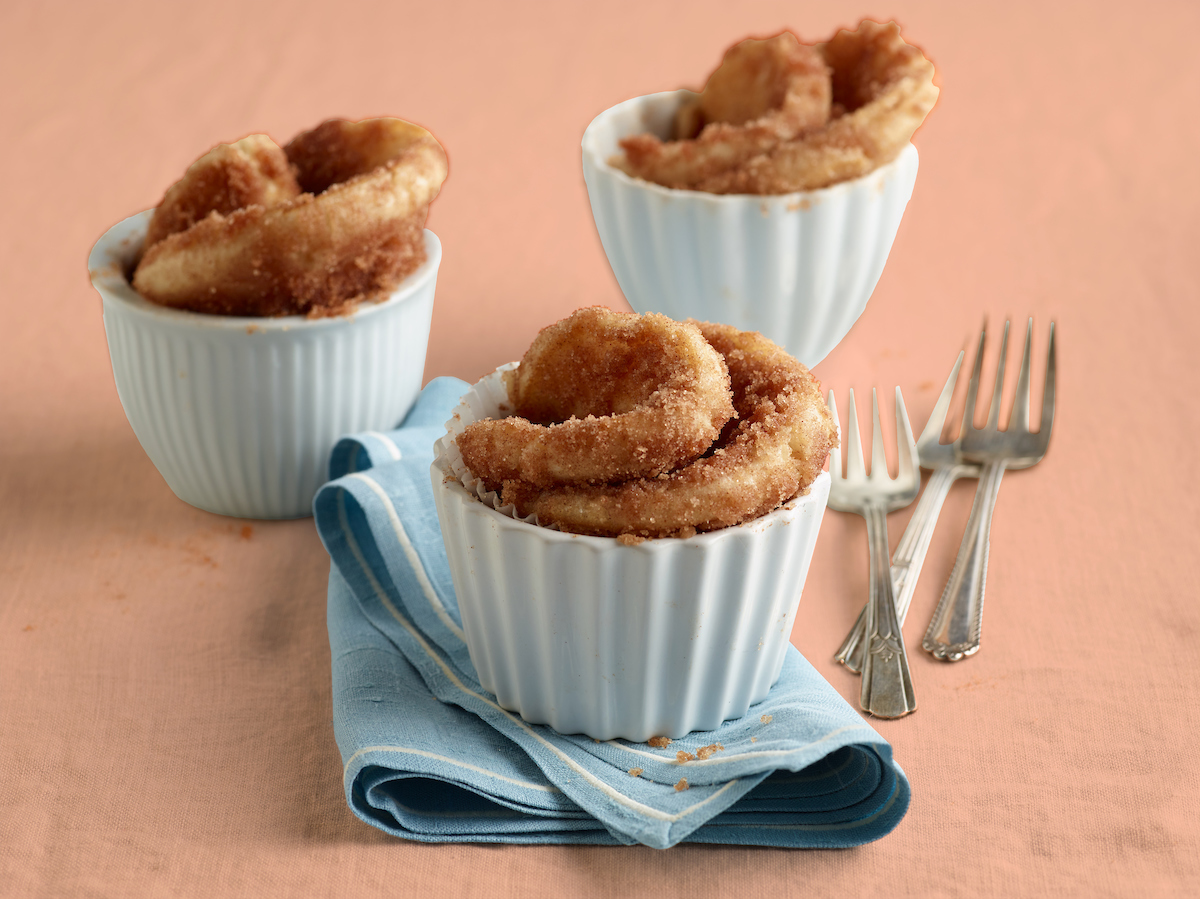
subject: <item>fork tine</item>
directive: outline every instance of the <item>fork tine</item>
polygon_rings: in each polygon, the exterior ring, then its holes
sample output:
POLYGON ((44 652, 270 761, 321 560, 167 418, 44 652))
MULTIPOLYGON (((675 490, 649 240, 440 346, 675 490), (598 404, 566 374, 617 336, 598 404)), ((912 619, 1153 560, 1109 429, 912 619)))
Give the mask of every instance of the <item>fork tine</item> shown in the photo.
MULTIPOLYGON (((834 446, 830 451, 830 459, 829 468, 832 478, 843 479, 843 471, 840 446, 834 446)), ((827 398, 827 407, 831 415, 839 440, 839 444, 843 443, 841 439, 842 433, 833 390, 829 390, 827 398)))
MULTIPOLYGON (((917 456, 917 450, 900 388, 898 385, 895 389, 895 405, 898 465, 898 478, 907 478, 915 475, 915 468, 918 463, 917 456)), ((960 352, 960 361, 963 356, 960 352)))
POLYGON ((853 388, 849 389, 848 411, 848 421, 846 479, 865 478, 865 466, 863 452, 859 434, 857 413, 853 388))
POLYGON ((1030 377, 1031 347, 1033 321, 1032 316, 1027 323, 1027 330, 1013 407, 1010 416, 1008 430, 1027 433, 1029 429, 1030 377))
POLYGON ((1010 322, 1006 321, 1003 331, 993 393, 986 428, 993 431, 998 429, 999 418, 1003 391, 1007 352, 1007 344, 1010 322))
POLYGON ((961 366, 965 356, 965 351, 960 351, 951 372, 919 438, 922 444, 929 443, 940 443, 950 405, 961 366))
POLYGON ((976 414, 976 406, 982 366, 982 362, 986 339, 986 324, 981 330, 972 372, 968 387, 968 392, 965 404, 963 421, 960 436, 964 435, 968 428, 977 430, 974 425, 976 414))
POLYGON ((884 443, 882 433, 878 399, 876 389, 872 387, 872 416, 873 420, 872 431, 871 477, 889 478, 889 476, 884 443))
POLYGON ((1047 440, 1053 424, 1055 399, 1056 363, 1055 336, 1055 326, 1052 320, 1050 327, 1050 332, 1048 353, 1042 404, 1042 412, 1039 430, 1043 440, 1047 440))

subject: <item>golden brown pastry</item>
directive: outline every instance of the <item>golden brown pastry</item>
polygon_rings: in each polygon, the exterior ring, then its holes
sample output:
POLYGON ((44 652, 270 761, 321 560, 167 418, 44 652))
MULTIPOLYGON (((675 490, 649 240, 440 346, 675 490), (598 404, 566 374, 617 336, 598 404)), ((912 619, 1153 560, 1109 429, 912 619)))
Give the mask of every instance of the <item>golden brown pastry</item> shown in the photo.
POLYGON ((677 140, 663 141, 652 135, 636 135, 620 142, 625 154, 611 161, 629 174, 669 187, 713 192, 769 195, 817 189, 862 176, 897 157, 939 97, 932 64, 917 47, 904 41, 895 22, 883 24, 864 19, 855 30, 841 30, 827 42, 807 48, 786 31, 766 41, 744 41, 731 49, 694 104, 685 104, 677 119, 677 140))
POLYGON ((436 197, 449 169, 444 149, 427 130, 396 118, 353 122, 331 121, 296 137, 284 151, 268 146, 269 138, 254 136, 252 156, 240 142, 210 150, 167 195, 152 220, 144 253, 132 280, 136 291, 155 303, 198 312, 250 316, 338 314, 362 300, 388 293, 425 260, 423 229, 430 202, 436 197), (193 171, 198 165, 206 183, 232 183, 245 164, 239 153, 257 160, 273 160, 272 166, 257 164, 262 177, 253 190, 205 193, 193 171), (286 154, 288 175, 275 174, 280 154, 286 154), (229 211, 228 205, 243 196, 252 202, 229 211))
MULTIPOLYGON (((655 474, 612 477, 603 482, 587 475, 566 483, 574 467, 592 451, 590 443, 565 441, 553 447, 554 478, 526 478, 521 452, 511 453, 489 436, 501 422, 474 422, 456 439, 467 467, 491 489, 500 488, 502 503, 514 505, 521 516, 536 515, 539 524, 575 533, 627 539, 680 536, 731 526, 765 515, 811 487, 838 437, 816 381, 807 368, 762 335, 719 324, 687 322, 724 361, 729 375, 735 416, 727 422, 716 439, 676 467, 655 474)), ((559 418, 592 410, 592 436, 620 420, 622 413, 603 415, 606 398, 623 390, 625 365, 595 366, 588 362, 604 355, 624 358, 605 342, 620 339, 618 331, 604 332, 599 347, 591 345, 593 332, 555 326, 557 364, 536 380, 536 393, 547 415, 559 418), (572 347, 579 370, 571 372, 572 347)), ((654 383, 651 375, 639 370, 631 403, 654 383)), ((677 369, 667 366, 662 373, 663 383, 672 384, 677 369)), ((524 365, 524 360, 509 383, 510 395, 524 365)))

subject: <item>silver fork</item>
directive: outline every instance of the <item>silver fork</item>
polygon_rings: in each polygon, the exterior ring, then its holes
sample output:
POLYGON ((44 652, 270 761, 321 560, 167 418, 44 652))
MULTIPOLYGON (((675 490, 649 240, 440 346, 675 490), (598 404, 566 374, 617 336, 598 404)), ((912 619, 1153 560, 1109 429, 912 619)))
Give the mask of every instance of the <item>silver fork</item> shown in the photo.
MULTIPOLYGON (((860 707, 880 718, 899 718, 916 710, 916 702, 895 602, 890 571, 886 514, 910 504, 919 491, 918 454, 899 387, 895 394, 898 471, 896 479, 889 478, 882 435, 877 393, 872 391, 873 427, 871 473, 866 474, 858 427, 854 393, 851 389, 848 406, 847 467, 843 476, 840 449, 833 449, 830 460, 831 486, 828 505, 837 510, 861 514, 866 522, 870 555, 869 592, 865 629, 866 649, 863 662, 860 707)), ((841 433, 833 391, 826 402, 841 433)))
MULTIPOLYGON (((952 443, 941 444, 941 437, 965 353, 960 352, 942 391, 916 444, 921 467, 933 471, 892 557, 891 574, 899 624, 903 627, 942 506, 954 481, 963 477, 979 477, 979 465, 963 462, 958 454, 960 433, 952 443)), ((849 670, 858 674, 862 669, 867 610, 865 604, 854 625, 834 657, 849 670)))
POLYGON ((1005 470, 1031 467, 1042 459, 1048 447, 1054 418, 1056 367, 1054 325, 1051 321, 1040 425, 1036 433, 1029 430, 1030 370, 1033 319, 1028 324, 1015 398, 1007 429, 999 430, 1000 405, 1003 391, 1009 322, 1005 323, 988 421, 983 428, 975 428, 974 421, 986 331, 982 333, 969 386, 959 449, 964 459, 983 464, 979 483, 960 549, 949 579, 922 642, 923 648, 941 660, 957 661, 979 650, 989 550, 991 521, 1000 484, 1005 470))

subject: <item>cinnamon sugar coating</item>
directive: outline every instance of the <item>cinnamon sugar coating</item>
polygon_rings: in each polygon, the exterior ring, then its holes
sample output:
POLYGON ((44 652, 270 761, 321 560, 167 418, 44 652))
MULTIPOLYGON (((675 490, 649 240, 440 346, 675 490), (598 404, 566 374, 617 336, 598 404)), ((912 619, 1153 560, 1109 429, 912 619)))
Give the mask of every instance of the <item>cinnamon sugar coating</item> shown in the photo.
POLYGON ((160 304, 203 313, 250 316, 341 314, 360 301, 388 293, 425 261, 423 229, 428 207, 448 173, 442 146, 424 129, 398 119, 376 119, 363 122, 330 121, 297 137, 283 151, 258 134, 249 149, 239 144, 219 146, 197 162, 181 182, 171 188, 156 213, 132 284, 144 297, 160 304), (248 162, 257 160, 258 192, 240 187, 248 179, 248 162))
MULTIPOLYGON (((730 377, 735 415, 698 459, 651 477, 634 477, 611 483, 575 483, 546 487, 521 478, 502 479, 501 501, 514 504, 521 516, 536 515, 539 523, 575 533, 622 538, 684 536, 734 525, 765 515, 806 490, 820 473, 830 449, 836 444, 836 432, 816 381, 804 366, 764 336, 713 323, 690 322, 725 362, 730 377)), ((483 476, 464 452, 464 460, 476 476, 483 476)), ((587 389, 602 390, 593 380, 587 389)))
POLYGON ((676 117, 676 140, 664 142, 654 135, 640 134, 620 141, 626 158, 615 160, 626 172, 668 187, 687 187, 732 170, 783 142, 825 125, 830 116, 832 98, 830 72, 818 49, 801 43, 788 31, 765 40, 748 39, 730 48, 698 98, 682 106, 676 117))
POLYGON ((696 459, 709 448, 734 413, 726 364, 694 324, 678 323, 660 314, 635 315, 592 306, 540 331, 517 368, 505 375, 514 417, 473 422, 456 440, 465 463, 475 475, 497 488, 505 480, 518 479, 535 488, 577 483, 599 484, 639 477, 655 477, 696 459))
POLYGON ((621 141, 625 155, 609 161, 629 174, 668 187, 709 192, 770 195, 817 189, 862 176, 897 157, 937 101, 939 90, 933 83, 934 67, 919 48, 904 41, 897 24, 862 20, 855 30, 841 30, 825 43, 806 47, 787 32, 765 41, 745 41, 731 48, 695 103, 684 105, 676 122, 676 140, 662 141, 652 135, 638 135, 621 141), (731 87, 739 87, 749 99, 741 106, 711 101, 710 94, 726 95, 731 87), (759 118, 738 122, 746 110, 764 110, 759 118), (789 116, 789 102, 806 112, 804 116, 789 116), (804 52, 812 55, 801 65, 804 52))
POLYGON ((286 155, 267 135, 253 134, 231 144, 220 144, 194 162, 181 180, 169 188, 156 210, 147 231, 145 243, 148 248, 172 234, 186 230, 213 212, 226 215, 252 205, 271 207, 296 197, 302 192, 286 155))

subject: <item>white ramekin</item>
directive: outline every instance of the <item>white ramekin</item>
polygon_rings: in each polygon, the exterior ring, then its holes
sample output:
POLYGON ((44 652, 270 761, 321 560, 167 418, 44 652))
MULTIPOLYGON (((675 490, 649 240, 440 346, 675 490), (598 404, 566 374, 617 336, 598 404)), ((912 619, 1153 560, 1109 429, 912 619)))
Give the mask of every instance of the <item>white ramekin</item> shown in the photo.
POLYGON ((631 99, 598 115, 585 130, 582 143, 583 172, 598 233, 619 285, 634 310, 661 312, 674 319, 697 318, 764 333, 810 367, 817 364, 841 341, 864 310, 882 272, 915 181, 918 165, 917 150, 910 144, 894 161, 863 177, 819 190, 772 196, 712 194, 667 188, 631 177, 607 163, 620 152, 619 139, 643 132, 668 137, 676 108, 692 91, 673 91, 631 99))
POLYGON ((483 686, 530 723, 548 724, 560 732, 643 741, 653 736, 679 737, 694 730, 713 730, 725 720, 742 716, 778 679, 828 494, 829 475, 822 473, 808 494, 755 521, 685 539, 657 539, 630 546, 613 539, 568 534, 519 519, 470 475, 453 440, 472 420, 502 416, 507 397, 500 373, 506 366, 476 384, 464 397, 438 443, 431 471, 435 500, 470 654, 483 686))
POLYGON ((88 258, 91 280, 102 297, 104 323, 118 395, 139 442, 175 494, 192 505, 219 514, 248 518, 292 518, 310 515, 314 493, 327 478, 327 460, 336 441, 345 434, 396 427, 414 401, 421 387, 441 246, 435 234, 425 231, 428 260, 384 301, 361 305, 350 315, 316 319, 302 317, 252 318, 197 314, 156 305, 143 299, 129 284, 128 274, 140 251, 152 210, 126 219, 105 233, 88 258))

